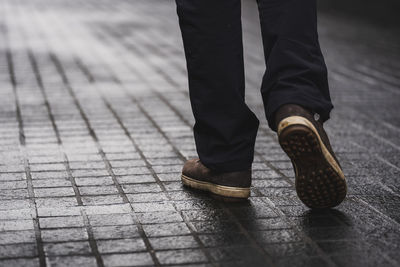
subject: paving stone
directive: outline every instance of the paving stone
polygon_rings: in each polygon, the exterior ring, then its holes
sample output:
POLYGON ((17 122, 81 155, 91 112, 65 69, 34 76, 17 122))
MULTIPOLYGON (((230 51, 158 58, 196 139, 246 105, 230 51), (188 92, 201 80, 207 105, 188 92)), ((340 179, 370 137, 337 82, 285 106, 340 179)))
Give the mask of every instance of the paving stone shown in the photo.
POLYGON ((33 230, 26 230, 22 231, 18 231, 2 232, 0 234, 0 245, 7 244, 26 243, 34 243, 36 239, 35 238, 35 234, 33 230))
POLYGON ((228 247, 220 247, 209 249, 208 250, 212 257, 214 259, 219 262, 224 266, 236 265, 240 266, 246 263, 256 266, 263 266, 267 263, 267 259, 270 260, 269 258, 264 255, 258 250, 254 249, 254 247, 247 247, 243 246, 235 247, 230 246, 228 247), (222 262, 226 262, 225 264, 222 262))
POLYGON ((183 189, 182 183, 179 181, 175 181, 171 182, 163 182, 163 184, 167 191, 179 191, 183 189))
POLYGON ((77 266, 86 266, 90 267, 93 266, 97 266, 96 260, 94 257, 90 256, 64 256, 58 257, 60 256, 56 256, 54 257, 47 257, 46 260, 47 266, 72 266, 70 267, 77 266))
POLYGON ((295 231, 291 230, 283 230, 277 229, 279 230, 268 231, 252 232, 252 234, 256 240, 257 240, 261 243, 267 243, 265 244, 273 243, 294 242, 298 242, 302 240, 302 239, 295 231))
POLYGON ((255 170, 256 171, 252 172, 252 176, 255 180, 258 179, 270 179, 279 178, 282 176, 275 171, 273 170, 255 170))
POLYGON ((106 170, 102 169, 82 169, 80 170, 72 170, 72 175, 75 177, 85 177, 102 176, 107 176, 108 174, 108 172, 106 170))
POLYGON ((49 243, 45 243, 44 246, 44 250, 46 254, 46 256, 51 257, 56 256, 77 255, 86 255, 91 253, 91 248, 90 250, 89 242, 85 241, 76 241, 78 242, 49 243))
POLYGON ((166 237, 150 238, 150 242, 155 250, 161 250, 178 249, 197 248, 200 246, 192 236, 174 236, 172 237, 166 237))
POLYGON ((29 209, 19 209, 15 210, 0 210, 0 218, 3 220, 15 220, 26 219, 30 219, 31 217, 31 210, 29 209))
POLYGON ((252 183, 254 187, 269 188, 274 188, 287 187, 291 187, 291 184, 284 180, 280 179, 263 179, 261 180, 255 179, 253 183, 252 183))
POLYGON ((38 208, 43 208, 60 207, 72 207, 77 205, 78 204, 76 198, 77 197, 62 197, 42 198, 36 198, 36 204, 38 208))
POLYGON ((125 193, 149 193, 160 192, 162 191, 158 184, 156 183, 144 183, 142 184, 137 184, 127 185, 123 185, 122 187, 125 193))
POLYGON ((107 176, 105 177, 96 177, 90 178, 92 177, 82 178, 75 178, 75 183, 76 181, 77 186, 104 186, 113 185, 114 183, 111 177, 107 176))
POLYGON ((0 181, 10 181, 21 180, 25 180, 25 173, 21 173, 23 172, 19 173, 0 173, 0 181))
POLYGON ((133 203, 131 204, 133 208, 136 212, 148 212, 167 211, 171 211, 175 210, 174 206, 171 203, 167 202, 153 202, 155 203, 149 202, 151 203, 133 203))
POLYGON ((45 217, 46 216, 74 216, 81 215, 81 208, 79 207, 45 207, 41 208, 38 208, 38 215, 41 216, 45 217))
POLYGON ((136 153, 110 153, 106 155, 109 160, 123 160, 136 159, 140 159, 140 156, 136 153))
POLYGON ((188 263, 207 262, 207 258, 206 257, 202 251, 198 249, 185 249, 187 250, 183 250, 161 251, 156 253, 156 254, 159 259, 161 264, 177 264, 188 263))
POLYGON ((193 190, 187 191, 188 190, 182 191, 181 190, 179 191, 168 192, 168 195, 171 200, 178 201, 187 201, 191 199, 197 200, 198 199, 202 199, 206 200, 210 197, 206 194, 202 192, 193 190))
POLYGON ((163 165, 155 166, 153 165, 152 167, 155 172, 159 174, 164 173, 176 173, 181 171, 182 170, 182 166, 181 163, 178 165, 163 165))
POLYGON ((97 215, 89 215, 89 221, 92 226, 98 226, 117 225, 129 225, 133 224, 133 219, 131 214, 101 214, 97 215))
POLYGON ((168 181, 180 181, 181 174, 180 172, 177 172, 173 173, 161 173, 157 174, 157 175, 161 181, 165 182, 168 181))
POLYGON ((62 228, 64 229, 59 229, 43 230, 42 233, 42 238, 44 242, 52 242, 65 241, 86 240, 88 239, 87 233, 85 229, 83 228, 62 228))
POLYGON ((116 167, 142 167, 146 166, 146 163, 142 160, 112 160, 114 161, 110 161, 111 166, 115 168, 116 167))
POLYGON ((136 213, 139 222, 143 224, 158 224, 162 223, 179 222, 183 221, 182 217, 181 216, 178 212, 174 211, 158 211, 160 212, 142 213, 136 213))
POLYGON ((182 214, 185 219, 189 221, 209 221, 212 217, 212 220, 220 221, 224 221, 224 220, 228 221, 230 220, 229 216, 226 211, 216 209, 218 210, 196 210, 182 211, 182 214))
POLYGON ((33 222, 30 218, 29 220, 0 220, 0 231, 9 231, 28 230, 33 230, 33 222))
POLYGON ((0 211, 5 210, 16 210, 23 209, 29 207, 29 201, 25 199, 17 199, 13 200, 1 200, 0 203, 0 211))
POLYGON ((239 230, 239 226, 233 222, 229 221, 203 221, 201 222, 191 222, 191 223, 198 233, 210 233, 229 232, 238 232, 239 230))
POLYGON ((103 257, 105 265, 108 266, 149 266, 153 265, 153 262, 151 257, 150 254, 146 253, 134 253, 130 254, 120 254, 106 255, 103 257))
POLYGON ((36 188, 34 191, 36 197, 60 197, 71 196, 75 196, 75 194, 72 188, 70 187, 62 187, 58 188, 36 188))
POLYGON ((79 216, 63 216, 61 217, 51 217, 41 218, 39 219, 40 227, 44 229, 47 228, 63 228, 80 227, 84 227, 83 217, 79 216))
POLYGON ((108 205, 92 206, 88 206, 84 208, 85 212, 89 215, 96 214, 112 214, 129 213, 131 212, 131 208, 129 204, 117 204, 115 205, 108 205))
POLYGON ((205 247, 219 247, 238 246, 249 245, 251 241, 243 233, 233 232, 230 233, 226 232, 222 232, 224 233, 200 234, 199 237, 205 247))
POLYGON ((37 256, 37 252, 38 253, 36 244, 8 244, 6 245, 0 245, 0 260, 4 258, 9 258, 28 257, 33 257, 37 256))
POLYGON ((145 244, 142 239, 136 238, 134 239, 128 239, 106 240, 101 240, 97 242, 97 245, 100 253, 114 253, 133 252, 137 252, 146 251, 146 247, 145 244))
POLYGON ((189 228, 183 223, 162 223, 164 224, 159 224, 143 225, 144 230, 149 237, 166 236, 182 235, 190 233, 189 228))
POLYGON ((289 243, 276 243, 267 245, 263 245, 263 249, 270 255, 274 258, 281 258, 295 256, 304 256, 302 255, 311 256, 316 256, 319 254, 317 249, 316 248, 311 246, 311 245, 304 242, 291 242, 289 243))
POLYGON ((40 266, 39 261, 37 258, 30 258, 24 259, 26 258, 22 258, 18 259, 3 259, 5 260, 0 259, 0 266, 5 266, 3 267, 10 266, 18 266, 35 267, 40 266))
POLYGON ((45 172, 31 172, 32 179, 68 179, 68 175, 67 172, 57 171, 47 171, 45 172))
POLYGON ((266 218, 264 219, 259 219, 245 220, 241 220, 240 223, 245 226, 247 230, 254 231, 268 230, 281 229, 287 229, 291 228, 291 225, 287 222, 281 218, 266 218))
POLYGON ((36 179, 38 180, 33 180, 32 183, 35 188, 56 187, 67 187, 71 186, 71 181, 70 181, 67 179, 36 179))
POLYGON ((39 164, 32 164, 30 167, 32 172, 33 171, 65 171, 65 165, 62 163, 43 163, 39 164))
POLYGON ((114 186, 109 186, 104 185, 100 186, 83 186, 79 187, 79 191, 81 194, 82 195, 104 195, 117 194, 118 192, 117 188, 114 186))
POLYGON ((218 203, 211 201, 213 200, 207 199, 188 199, 190 200, 180 201, 175 203, 176 208, 179 210, 191 210, 195 209, 218 208, 218 203))
POLYGON ((117 176, 117 179, 120 184, 128 184, 145 183, 151 183, 156 181, 152 175, 145 174, 147 175, 133 175, 121 176, 117 176))
POLYGON ((270 209, 272 208, 264 207, 251 206, 247 208, 239 207, 234 207, 230 209, 239 219, 258 218, 271 218, 278 217, 278 215, 274 210, 270 209))
POLYGON ((140 202, 160 202, 167 201, 169 200, 166 194, 159 192, 161 193, 147 193, 131 194, 127 194, 127 196, 129 200, 131 203, 140 202))
POLYGON ((20 199, 27 198, 28 196, 28 190, 26 189, 9 189, 5 190, 0 190, 0 199, 20 199))
POLYGON ((307 235, 314 240, 345 240, 360 239, 360 235, 357 230, 351 227, 329 227, 319 228, 315 227, 317 228, 311 228, 306 231, 307 235))
POLYGON ((113 168, 113 173, 114 171, 115 175, 141 175, 150 173, 150 171, 145 167, 126 167, 124 168, 113 168))
POLYGON ((92 206, 90 205, 105 205, 118 204, 122 204, 123 202, 123 200, 120 195, 109 195, 105 196, 83 196, 82 199, 84 205, 92 206))
POLYGON ((182 164, 182 162, 181 160, 177 158, 162 159, 152 158, 154 159, 149 159, 150 164, 153 165, 165 165, 178 164, 182 164))
POLYGON ((144 155, 149 158, 158 158, 158 159, 162 158, 166 158, 175 157, 176 155, 177 154, 173 151, 144 151, 144 155))
POLYGON ((92 229, 95 239, 126 239, 138 237, 140 236, 138 232, 138 230, 136 226, 132 225, 123 225, 119 226, 101 226, 93 227, 92 229))
POLYGON ((6 190, 11 188, 16 189, 22 189, 27 188, 27 186, 26 181, 12 181, 8 182, 2 181, 0 184, 0 190, 5 189, 7 189, 6 190))

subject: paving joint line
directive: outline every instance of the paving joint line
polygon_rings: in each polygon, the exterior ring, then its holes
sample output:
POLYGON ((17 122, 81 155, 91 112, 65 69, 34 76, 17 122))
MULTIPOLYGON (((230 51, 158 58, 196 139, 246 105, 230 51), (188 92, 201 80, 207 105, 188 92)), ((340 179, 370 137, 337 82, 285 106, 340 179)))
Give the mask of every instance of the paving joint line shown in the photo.
MULTIPOLYGON (((79 101, 74 92, 70 84, 63 67, 62 67, 61 63, 54 54, 50 54, 51 58, 58 71, 62 77, 64 83, 68 91, 80 113, 82 118, 84 121, 92 138, 96 145, 99 153, 103 160, 107 170, 112 178, 115 186, 124 202, 130 204, 129 200, 118 181, 112 169, 112 167, 105 154, 100 144, 97 136, 81 106, 79 101)), ((158 266, 161 264, 155 254, 154 250, 143 228, 134 216, 134 211, 132 205, 129 205, 131 210, 131 215, 138 229, 139 234, 144 242, 147 249, 155 265, 158 266)))
POLYGON ((29 198, 31 214, 33 223, 37 249, 38 253, 39 263, 41 267, 45 267, 46 265, 45 254, 44 250, 42 237, 40 229, 40 225, 38 217, 38 212, 35 197, 30 169, 29 164, 29 160, 26 156, 26 146, 24 130, 24 125, 21 112, 20 104, 18 98, 18 86, 17 82, 15 78, 14 67, 12 56, 10 51, 7 48, 7 56, 9 72, 13 90, 16 108, 16 117, 18 124, 19 128, 20 151, 24 158, 24 166, 26 178, 27 187, 29 198))
MULTIPOLYGON (((193 227, 184 217, 181 212, 177 209, 175 204, 172 201, 164 185, 154 170, 152 166, 143 153, 139 146, 133 138, 119 117, 116 112, 112 107, 110 103, 102 97, 103 101, 114 117, 118 122, 120 126, 131 141, 133 145, 140 155, 145 162, 147 167, 150 171, 156 182, 164 192, 176 211, 178 212, 188 228, 191 233, 193 237, 200 246, 200 247, 207 258, 213 265, 215 265, 214 261, 210 254, 207 251, 204 245, 198 236, 193 227)), ((144 112, 137 102, 133 102, 138 106, 142 113, 144 112)))
MULTIPOLYGON (((38 86, 44 100, 45 106, 55 134, 57 139, 57 142, 62 153, 64 158, 64 165, 68 174, 68 178, 72 186, 78 206, 83 206, 82 197, 71 170, 62 140, 51 108, 45 88, 37 62, 32 51, 28 49, 28 57, 35 75, 38 86)), ((102 258, 98 250, 97 244, 93 234, 89 219, 84 210, 81 210, 81 212, 88 237, 89 244, 98 266, 103 267, 104 263, 102 258)))

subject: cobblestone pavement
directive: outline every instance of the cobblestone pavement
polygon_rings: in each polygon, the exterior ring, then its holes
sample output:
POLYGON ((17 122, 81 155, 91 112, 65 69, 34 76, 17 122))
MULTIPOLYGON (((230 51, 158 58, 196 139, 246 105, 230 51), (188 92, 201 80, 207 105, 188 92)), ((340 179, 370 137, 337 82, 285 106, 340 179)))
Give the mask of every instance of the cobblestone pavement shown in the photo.
POLYGON ((185 190, 179 180, 182 163, 188 158, 196 156, 191 127, 193 120, 188 99, 185 63, 173 0, 0 0, 0 266, 149 266, 153 265, 236 266, 400 266, 400 187, 399 183, 400 165, 400 115, 398 111, 400 102, 400 46, 398 29, 381 28, 367 23, 327 14, 320 14, 320 38, 330 73, 330 79, 335 108, 327 127, 349 182, 349 194, 347 200, 335 210, 312 213, 300 203, 293 188, 293 173, 289 160, 279 147, 274 133, 268 129, 260 99, 259 88, 264 64, 255 1, 244 1, 244 26, 247 85, 247 102, 263 121, 257 139, 252 196, 248 202, 224 203, 205 195, 185 190))

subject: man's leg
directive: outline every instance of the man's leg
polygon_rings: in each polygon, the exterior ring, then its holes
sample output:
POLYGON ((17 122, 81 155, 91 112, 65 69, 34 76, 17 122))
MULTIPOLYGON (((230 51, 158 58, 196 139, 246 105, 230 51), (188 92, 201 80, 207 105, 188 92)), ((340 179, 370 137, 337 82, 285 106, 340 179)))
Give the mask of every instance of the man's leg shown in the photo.
POLYGON ((331 147, 328 137, 323 128, 322 123, 329 118, 329 113, 333 107, 330 98, 327 79, 327 71, 319 45, 317 31, 316 6, 316 0, 258 0, 267 69, 264 77, 261 91, 269 124, 272 129, 277 131, 280 145, 290 158, 294 167, 296 179, 295 185, 298 196, 306 205, 312 208, 328 208, 336 206, 342 202, 346 195, 347 189, 346 180, 340 165, 331 147), (315 116, 316 112, 320 116, 315 116))
POLYGON ((318 40, 317 27, 316 0, 258 0, 258 4, 263 38, 266 67, 261 90, 267 118, 271 129, 276 130, 274 114, 282 104, 298 104, 308 109, 314 113, 318 113, 322 121, 326 121, 333 106, 330 99, 327 77, 327 69, 320 48, 318 40))
POLYGON ((250 169, 253 159, 254 145, 259 122, 254 114, 249 110, 244 100, 244 90, 245 86, 244 77, 243 54, 241 20, 241 7, 240 0, 176 0, 180 26, 182 33, 188 70, 190 98, 193 112, 195 119, 194 134, 197 150, 201 163, 213 171, 224 172, 242 171, 250 169))

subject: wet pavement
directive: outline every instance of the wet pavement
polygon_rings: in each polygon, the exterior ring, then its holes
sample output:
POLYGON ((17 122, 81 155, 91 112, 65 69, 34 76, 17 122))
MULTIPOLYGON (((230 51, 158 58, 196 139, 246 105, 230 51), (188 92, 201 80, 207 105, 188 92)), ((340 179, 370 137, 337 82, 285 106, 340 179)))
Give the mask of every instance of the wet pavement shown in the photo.
POLYGON ((319 28, 321 43, 330 73, 331 92, 335 108, 326 127, 348 178, 349 194, 345 202, 336 209, 322 212, 309 211, 297 198, 293 187, 294 177, 289 160, 279 147, 275 134, 268 129, 259 92, 264 65, 255 1, 244 1, 243 14, 247 84, 246 100, 262 122, 257 140, 252 195, 248 202, 225 203, 202 194, 185 190, 179 181, 181 166, 186 159, 196 156, 191 127, 193 123, 188 97, 184 57, 174 4, 172 0, 33 0, 0 0, 0 266, 268 266, 399 266, 400 262, 400 137, 400 44, 399 29, 379 26, 329 13, 321 13, 319 28))

